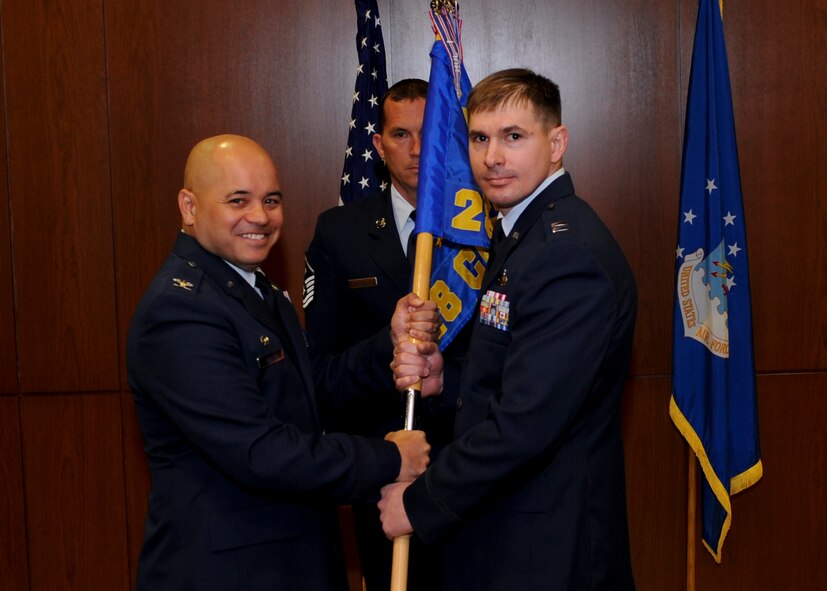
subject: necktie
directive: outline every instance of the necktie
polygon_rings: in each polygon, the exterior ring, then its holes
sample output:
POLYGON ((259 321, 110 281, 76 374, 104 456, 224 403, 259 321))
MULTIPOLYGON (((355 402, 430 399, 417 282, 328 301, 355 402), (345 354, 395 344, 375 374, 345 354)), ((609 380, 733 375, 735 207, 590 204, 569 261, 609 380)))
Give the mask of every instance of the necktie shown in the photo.
POLYGON ((495 223, 489 250, 489 262, 494 260, 496 250, 501 249, 506 239, 506 237, 502 228, 502 219, 498 219, 495 223))
MULTIPOLYGON (((415 228, 411 231, 408 237, 406 254, 408 259, 411 270, 413 270, 414 266, 415 253, 416 249, 416 236, 414 232, 415 228)), ((409 217, 413 221, 415 227, 416 215, 416 210, 413 210, 409 217)))
POLYGON ((286 354, 292 358, 292 348, 289 340, 287 337, 288 333, 278 308, 276 300, 276 295, 272 285, 261 270, 255 271, 255 280, 256 286, 261 293, 263 300, 274 317, 276 328, 276 332, 284 345, 286 354))
POLYGON ((272 312, 278 316, 277 311, 274 292, 271 284, 262 271, 255 271, 255 280, 256 286, 261 293, 262 298, 272 312))

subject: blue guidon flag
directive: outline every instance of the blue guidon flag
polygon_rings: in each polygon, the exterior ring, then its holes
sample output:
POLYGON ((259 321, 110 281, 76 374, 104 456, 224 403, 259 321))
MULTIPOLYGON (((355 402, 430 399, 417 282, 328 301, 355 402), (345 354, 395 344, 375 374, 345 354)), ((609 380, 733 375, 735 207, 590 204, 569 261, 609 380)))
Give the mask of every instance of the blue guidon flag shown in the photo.
POLYGON ((718 563, 721 559, 721 550, 731 524, 731 496, 758 482, 763 473, 759 442, 746 235, 728 67, 720 5, 716 0, 700 0, 689 85, 682 170, 675 290, 673 376, 670 416, 697 456, 704 475, 702 488, 703 542, 718 563))
POLYGON ((428 232, 438 239, 433 251, 430 298, 437 303, 441 318, 440 348, 444 350, 474 313, 487 261, 492 226, 491 209, 473 180, 468 153, 468 128, 464 109, 471 84, 463 64, 459 7, 456 1, 436 0, 431 3, 430 17, 437 37, 430 54, 431 66, 423 126, 417 199, 418 206, 415 233, 428 232))
POLYGON ((340 184, 340 198, 343 203, 348 203, 368 194, 384 191, 389 185, 388 173, 372 142, 372 135, 379 132, 380 100, 387 90, 387 80, 384 44, 377 4, 377 0, 356 0, 355 4, 357 15, 357 33, 356 40, 359 64, 357 70, 343 171, 340 184))

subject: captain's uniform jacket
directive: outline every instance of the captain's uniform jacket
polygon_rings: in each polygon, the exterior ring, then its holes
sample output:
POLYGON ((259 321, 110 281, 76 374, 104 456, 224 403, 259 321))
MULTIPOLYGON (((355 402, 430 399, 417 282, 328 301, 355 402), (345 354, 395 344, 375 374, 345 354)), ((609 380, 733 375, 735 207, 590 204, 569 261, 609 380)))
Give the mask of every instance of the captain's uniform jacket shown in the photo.
POLYGON ((505 244, 496 248, 483 279, 467 362, 462 372, 454 443, 445 448, 432 466, 404 492, 403 503, 416 534, 426 541, 445 540, 446 590, 553 590, 633 589, 627 527, 620 402, 631 354, 636 308, 636 290, 632 272, 615 240, 590 207, 575 195, 571 178, 566 172, 538 195, 521 214, 505 244))

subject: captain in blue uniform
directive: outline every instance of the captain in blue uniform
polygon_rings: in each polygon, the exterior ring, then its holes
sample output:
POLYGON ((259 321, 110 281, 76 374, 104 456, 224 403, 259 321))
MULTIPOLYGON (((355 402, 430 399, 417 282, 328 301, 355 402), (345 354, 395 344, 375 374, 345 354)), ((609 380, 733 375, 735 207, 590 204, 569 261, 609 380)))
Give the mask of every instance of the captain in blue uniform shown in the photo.
MULTIPOLYGON (((493 237, 490 258, 483 280, 466 364, 462 369, 454 440, 417 481, 385 487, 380 505, 384 529, 389 538, 412 532, 426 542, 445 541, 444 587, 446 591, 552 590, 634 590, 629 547, 621 423, 621 397, 631 357, 637 300, 633 273, 614 238, 589 205, 575 194, 573 181, 561 162, 568 144, 568 130, 562 123, 558 85, 528 70, 516 69, 494 73, 479 83, 468 96, 470 161, 476 182, 502 216, 493 237)), ((417 378, 406 374, 418 361, 402 343, 396 363, 400 389, 417 378)), ((438 388, 439 373, 423 381, 423 391, 438 388)))

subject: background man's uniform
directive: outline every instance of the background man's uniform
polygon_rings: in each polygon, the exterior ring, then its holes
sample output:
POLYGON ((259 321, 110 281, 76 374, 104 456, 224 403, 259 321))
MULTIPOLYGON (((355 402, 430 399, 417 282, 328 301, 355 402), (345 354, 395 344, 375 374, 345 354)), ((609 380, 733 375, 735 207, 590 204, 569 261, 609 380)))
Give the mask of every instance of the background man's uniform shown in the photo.
MULTIPOLYGON (((317 358, 326 354, 337 353, 362 340, 388 331, 388 325, 398 299, 410 292, 411 269, 399 237, 389 190, 324 212, 319 216, 314 236, 307 252, 306 284, 313 286, 305 292, 305 315, 311 356, 317 358)), ((326 429, 377 437, 403 426, 403 410, 400 394, 393 387, 377 386, 366 388, 358 400, 341 398, 324 411, 326 429)), ((373 502, 353 507, 362 564, 369 591, 386 588, 390 575, 392 546, 382 532, 377 509, 373 502)), ((426 432, 429 443, 435 451, 451 439, 456 400, 448 387, 443 395, 425 399, 420 402, 418 427, 426 432)), ((411 551, 409 589, 436 589, 439 582, 439 556, 414 544, 411 551)))

